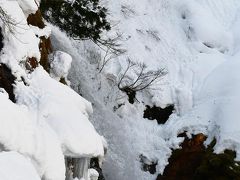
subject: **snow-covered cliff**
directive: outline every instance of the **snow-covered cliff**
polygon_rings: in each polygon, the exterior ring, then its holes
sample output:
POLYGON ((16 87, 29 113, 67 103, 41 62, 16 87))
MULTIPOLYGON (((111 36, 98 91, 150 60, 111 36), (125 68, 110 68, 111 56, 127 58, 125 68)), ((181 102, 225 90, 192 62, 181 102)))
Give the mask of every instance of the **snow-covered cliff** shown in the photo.
POLYGON ((240 17, 240 0, 130 0, 102 0, 101 4, 108 9, 108 19, 112 26, 111 30, 100 35, 105 39, 115 39, 120 53, 114 54, 109 47, 100 47, 89 40, 74 40, 56 26, 43 20, 39 8, 40 0, 0 0, 0 25, 1 29, 0 76, 0 179, 60 180, 78 178, 93 180, 103 176, 90 167, 91 158, 97 158, 96 170, 102 168, 105 180, 148 180, 172 178, 164 171, 171 169, 173 163, 182 164, 173 160, 174 149, 181 147, 185 156, 189 152, 197 152, 197 155, 206 153, 222 153, 227 149, 236 152, 236 161, 240 160, 239 95, 240 81, 239 77, 240 17), (151 86, 145 86, 158 72, 163 72, 151 86))
MULTIPOLYGON (((0 0, 1 16, 1 34, 3 38, 0 60, 1 66, 1 97, 0 140, 1 148, 0 159, 2 165, 1 170, 0 179, 32 179, 61 180, 65 180, 65 158, 86 159, 84 162, 89 163, 91 157, 98 157, 102 159, 104 155, 104 138, 98 134, 88 119, 92 111, 91 103, 83 98, 66 85, 61 84, 58 80, 61 78, 66 78, 71 62, 71 57, 65 53, 59 52, 55 52, 51 65, 51 74, 53 78, 43 69, 41 62, 43 55, 43 50, 41 43, 49 37, 50 33, 49 27, 38 27, 27 20, 30 14, 35 14, 38 9, 39 2, 34 0, 18 1, 12 1, 0 0), (8 159, 13 162, 6 166, 2 164, 8 159), (10 76, 13 84, 9 84, 10 76), (4 152, 5 151, 13 151, 12 153, 4 152), (11 100, 8 98, 12 94, 11 100), (27 168, 23 168, 20 163, 27 168), (14 168, 14 171, 10 167, 14 168)), ((80 172, 74 175, 79 178, 83 177, 88 180, 88 172, 80 172)), ((43 22, 39 14, 39 20, 43 22)), ((38 20, 33 17, 32 21, 38 20)), ((86 171, 88 171, 88 163, 87 167, 86 171)))

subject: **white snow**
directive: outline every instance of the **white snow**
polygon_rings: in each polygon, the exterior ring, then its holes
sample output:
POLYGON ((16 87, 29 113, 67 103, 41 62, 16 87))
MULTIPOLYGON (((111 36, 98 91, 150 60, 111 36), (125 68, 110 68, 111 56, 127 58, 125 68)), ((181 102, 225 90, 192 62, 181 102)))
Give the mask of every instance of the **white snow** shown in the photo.
MULTIPOLYGON (((68 87, 51 78, 44 69, 40 66, 31 73, 25 70, 25 63, 28 58, 35 57, 38 61, 40 60, 39 43, 39 36, 49 37, 51 31, 49 27, 42 29, 28 25, 26 19, 30 13, 35 13, 38 7, 39 0, 7 1, 0 1, 0 6, 9 17, 12 24, 0 21, 2 32, 4 39, 4 46, 1 52, 0 62, 7 65, 17 79, 14 85, 14 91, 17 102, 14 103, 9 100, 6 92, 2 88, 0 94, 0 112, 1 116, 0 123, 0 138, 1 150, 18 152, 25 156, 34 167, 38 174, 39 178, 49 180, 65 180, 65 167, 64 156, 91 158, 93 156, 103 159, 104 151, 103 138, 98 134, 88 119, 90 113, 92 113, 92 108, 91 104, 68 87)), ((71 58, 68 54, 61 52, 57 52, 52 64, 52 73, 57 77, 66 77, 71 64, 71 58)), ((25 170, 31 171, 26 179, 34 179, 35 170, 29 168, 25 170)), ((16 160, 16 164, 19 157, 8 157, 16 160)), ((19 176, 17 168, 15 174, 19 176)), ((13 167, 10 162, 8 167, 13 167)))
POLYGON ((50 68, 51 66, 50 72, 51 76, 59 81, 61 77, 62 78, 67 78, 68 72, 71 67, 72 59, 72 57, 68 54, 64 52, 60 51, 56 51, 53 56, 52 61, 50 63, 50 68))
POLYGON ((0 1, 0 6, 11 19, 9 20, 16 25, 7 25, 6 23, 0 22, 3 30, 4 42, 4 47, 1 52, 1 62, 9 66, 14 74, 19 80, 21 76, 25 76, 25 72, 21 66, 21 63, 25 62, 27 58, 35 57, 38 60, 40 60, 40 54, 38 45, 40 40, 36 37, 34 32, 30 28, 27 24, 26 18, 22 10, 19 6, 17 1, 0 1))
POLYGON ((49 37, 51 33, 51 28, 47 26, 46 26, 42 29, 39 28, 35 26, 30 25, 30 28, 34 31, 35 35, 37 35, 39 37, 45 37, 46 39, 49 38, 49 37))
POLYGON ((1 152, 0 155, 0 179, 3 180, 24 180, 28 179, 35 180, 40 180, 40 178, 37 173, 30 161, 23 156, 18 153, 14 152, 1 152))
MULTIPOLYGON (((177 148, 184 138, 177 138, 177 134, 187 130, 189 134, 203 133, 208 136, 207 145, 215 136, 218 142, 214 150, 219 153, 228 148, 232 149, 237 151, 237 159, 239 159, 239 114, 237 109, 239 100, 239 70, 238 56, 240 46, 239 39, 239 18, 240 0, 185 0, 181 1, 175 0, 143 0, 121 1, 107 0, 102 3, 108 7, 111 21, 114 25, 111 31, 103 36, 112 37, 118 33, 123 35, 119 41, 127 52, 120 56, 111 60, 104 69, 102 74, 96 73, 96 68, 105 54, 90 42, 77 42, 68 38, 65 34, 54 27, 52 37, 54 48, 69 53, 73 59, 72 67, 69 76, 73 88, 93 103, 94 113, 91 118, 94 125, 106 138, 109 144, 108 154, 103 167, 106 178, 111 180, 146 179, 156 179, 157 174, 162 172, 167 164, 172 148, 177 148), (168 74, 158 84, 154 84, 154 89, 149 89, 137 93, 138 102, 133 105, 128 103, 126 95, 116 88, 117 78, 120 72, 125 70, 128 58, 138 63, 144 62, 150 70, 163 67, 168 70, 168 74), (150 121, 142 117, 146 105, 155 105, 164 107, 170 104, 175 104, 175 111, 164 125, 158 125, 156 121, 150 121), (153 175, 142 171, 139 159, 141 153, 150 160, 158 162, 157 173, 153 175)), ((132 70, 129 75, 133 80, 136 75, 132 70)))
POLYGON ((29 14, 34 14, 38 9, 38 7, 40 0, 17 0, 18 3, 21 8, 24 12, 26 16, 27 18, 29 14))
POLYGON ((103 156, 104 154, 103 145, 101 137, 98 135, 93 126, 88 120, 88 113, 92 113, 92 108, 90 103, 72 90, 67 86, 60 83, 50 78, 48 74, 44 71, 42 67, 38 67, 33 73, 29 75, 29 86, 26 86, 22 83, 17 84, 15 91, 17 98, 17 103, 27 105, 31 111, 36 111, 37 116, 44 121, 46 121, 50 126, 57 134, 61 140, 62 146, 63 151, 66 156, 78 157, 82 157, 103 156))
POLYGON ((55 179, 63 179, 65 171, 64 163, 64 159, 61 151, 57 137, 55 134, 44 121, 39 123, 35 117, 34 112, 30 112, 25 106, 20 106, 11 102, 8 97, 4 91, 0 93, 1 104, 0 102, 0 113, 3 118, 1 118, 1 122, 0 143, 4 146, 4 150, 10 150, 19 152, 24 155, 30 157, 34 165, 37 169, 40 176, 44 175, 48 180, 55 179))
POLYGON ((95 169, 88 169, 89 178, 88 176, 89 180, 98 180, 99 174, 95 169))
MULTIPOLYGON (((221 152, 228 148, 236 151, 238 161, 240 157, 239 102, 240 96, 239 72, 240 62, 240 37, 238 32, 240 28, 239 0, 141 0, 105 0, 101 2, 109 9, 109 18, 114 25, 111 31, 103 35, 103 37, 113 37, 117 34, 123 34, 119 41, 127 52, 118 57, 114 58, 107 64, 102 73, 98 73, 97 68, 105 53, 89 41, 78 42, 68 37, 56 27, 52 26, 52 36, 49 26, 43 29, 27 25, 26 18, 28 14, 33 13, 37 10, 37 5, 34 0, 12 1, 1 0, 0 5, 17 25, 12 28, 0 21, 4 37, 4 47, 1 53, 1 62, 6 64, 17 78, 15 89, 17 103, 11 103, 5 91, 1 90, 0 95, 0 125, 0 136, 1 150, 14 151, 20 153, 29 160, 29 171, 36 175, 30 163, 36 168, 39 177, 49 180, 61 180, 65 179, 64 155, 78 158, 103 157, 106 144, 105 140, 98 134, 89 120, 90 119, 99 132, 105 136, 108 143, 108 153, 103 168, 106 179, 114 180, 143 179, 156 179, 157 174, 162 173, 167 164, 172 148, 178 148, 180 143, 183 139, 176 136, 185 130, 189 134, 203 133, 208 136, 206 146, 215 137, 218 141, 214 148, 217 153, 221 152), (159 68, 166 68, 168 74, 152 87, 137 93, 137 100, 133 105, 128 103, 126 94, 118 90, 116 86, 119 74, 126 69, 127 59, 140 63, 145 63, 148 70, 155 70, 159 68), (51 62, 51 77, 40 66, 30 74, 25 71, 24 64, 28 57, 35 57, 40 61, 40 54, 38 45, 40 36, 50 36, 56 53, 51 62), (170 104, 175 104, 175 111, 167 122, 161 125, 143 118, 144 105, 154 105, 164 107, 170 104), (156 174, 152 175, 141 170, 142 165, 139 157, 142 153, 150 161, 158 162, 156 174), (67 86, 57 82, 61 77, 69 78, 73 87, 79 94, 83 94, 84 99, 67 86)), ((96 179, 97 173, 93 170, 89 170, 88 174, 90 179, 96 179)), ((133 69, 129 74, 129 79, 135 80, 137 74, 133 69)), ((11 155, 14 160, 25 161, 20 155, 11 155)), ((9 157, 0 152, 0 160, 9 157)))

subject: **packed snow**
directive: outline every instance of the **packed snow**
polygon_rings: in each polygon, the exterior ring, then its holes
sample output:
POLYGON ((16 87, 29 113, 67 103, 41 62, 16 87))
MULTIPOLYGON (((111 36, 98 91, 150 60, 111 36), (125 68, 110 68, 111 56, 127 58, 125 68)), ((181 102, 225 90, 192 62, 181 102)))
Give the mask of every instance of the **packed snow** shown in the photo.
POLYGON ((50 62, 51 71, 50 73, 52 77, 57 79, 59 82, 60 78, 67 78, 68 73, 70 68, 71 68, 72 58, 70 55, 64 52, 60 51, 56 51, 53 56, 52 60, 50 62))
POLYGON ((35 180, 40 180, 40 179, 36 171, 30 161, 20 154, 15 152, 1 152, 0 155, 0 168, 1 166, 0 173, 0 179, 5 180, 24 180, 28 179, 35 180))
POLYGON ((37 118, 41 121, 47 122, 51 128, 55 131, 59 138, 62 144, 61 145, 64 155, 72 157, 95 157, 104 155, 104 151, 103 147, 102 138, 98 135, 93 126, 88 120, 88 114, 92 113, 92 107, 90 103, 72 90, 67 86, 60 83, 55 80, 50 78, 46 71, 44 71, 42 67, 38 67, 33 73, 29 75, 29 84, 30 85, 26 86, 22 83, 17 84, 15 91, 15 93, 17 96, 17 100, 18 104, 25 104, 33 113, 35 110, 37 118))

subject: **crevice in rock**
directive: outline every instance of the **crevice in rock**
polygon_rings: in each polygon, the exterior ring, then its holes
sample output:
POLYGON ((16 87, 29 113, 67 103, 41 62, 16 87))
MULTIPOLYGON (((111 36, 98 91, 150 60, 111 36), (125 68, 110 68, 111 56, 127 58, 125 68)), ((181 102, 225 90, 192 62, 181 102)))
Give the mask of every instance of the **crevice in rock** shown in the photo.
POLYGON ((51 52, 52 54, 52 47, 50 38, 40 37, 40 42, 39 47, 41 54, 40 63, 47 72, 50 72, 50 68, 49 57, 48 57, 51 52))
POLYGON ((105 178, 104 178, 102 170, 99 164, 99 162, 98 158, 92 158, 90 161, 90 168, 92 168, 96 170, 99 174, 98 180, 105 180, 105 178))
POLYGON ((25 61, 25 65, 26 69, 32 72, 37 66, 38 68, 38 62, 36 58, 34 57, 30 58, 27 58, 26 63, 25 61))
POLYGON ((167 107, 163 109, 160 107, 155 106, 151 107, 148 105, 146 105, 146 109, 145 109, 143 117, 148 119, 151 120, 157 120, 158 124, 163 124, 168 120, 170 115, 172 114, 174 110, 174 106, 173 105, 167 106, 167 107))
POLYGON ((235 162, 236 152, 228 150, 221 154, 215 154, 213 148, 215 146, 216 140, 215 140, 207 147, 204 146, 204 141, 206 140, 206 136, 202 134, 195 135, 190 139, 184 134, 179 135, 186 138, 181 145, 181 149, 174 150, 169 160, 169 164, 166 167, 163 174, 158 176, 156 180, 166 180, 170 179, 189 180, 194 179, 198 180, 207 179, 211 180, 228 179, 234 179, 238 180, 240 176, 240 162, 235 162))
POLYGON ((15 103, 16 101, 15 96, 13 90, 14 89, 13 85, 16 78, 13 76, 11 70, 4 64, 0 64, 0 87, 6 89, 4 90, 8 93, 9 97, 10 100, 15 103))
MULTIPOLYGON (((49 54, 52 53, 52 47, 50 38, 47 38, 43 36, 42 37, 38 37, 40 38, 39 49, 41 54, 40 63, 47 72, 49 72, 50 68, 50 66, 48 58, 49 54)), ((39 10, 34 14, 30 14, 27 19, 28 24, 34 26, 39 27, 37 28, 43 29, 45 26, 42 16, 41 11, 39 10)))
POLYGON ((2 32, 2 28, 0 26, 0 52, 3 48, 4 44, 3 42, 4 38, 2 32))

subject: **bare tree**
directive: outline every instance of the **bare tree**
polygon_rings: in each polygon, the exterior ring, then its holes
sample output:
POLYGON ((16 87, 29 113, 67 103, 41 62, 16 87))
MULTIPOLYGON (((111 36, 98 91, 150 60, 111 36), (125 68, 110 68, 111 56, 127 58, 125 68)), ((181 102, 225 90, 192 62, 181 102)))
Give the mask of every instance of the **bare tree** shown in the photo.
POLYGON ((105 53, 102 59, 98 62, 98 66, 97 68, 99 71, 100 74, 104 68, 109 61, 125 53, 126 51, 126 50, 121 48, 121 44, 119 43, 121 40, 122 34, 117 34, 114 38, 110 38, 103 40, 104 39, 99 39, 95 42, 105 53))
POLYGON ((147 66, 143 63, 136 63, 128 59, 128 63, 127 67, 123 73, 120 77, 117 85, 119 89, 127 94, 129 98, 129 102, 132 103, 134 103, 134 101, 136 94, 137 91, 141 91, 152 86, 154 82, 155 82, 168 73, 167 72, 164 68, 163 68, 155 70, 147 71, 147 66), (133 72, 134 70, 137 75, 138 76, 134 79, 130 78, 129 75, 129 74, 132 69, 133 72))
POLYGON ((0 19, 3 23, 8 29, 10 33, 14 34, 15 27, 19 24, 20 23, 18 23, 10 16, 1 8, 3 7, 0 7, 0 19))
POLYGON ((27 30, 24 26, 25 24, 20 21, 21 22, 18 22, 8 14, 6 13, 2 7, 0 7, 0 22, 1 20, 3 24, 13 36, 14 37, 19 41, 24 44, 26 44, 26 43, 19 39, 16 35, 16 33, 17 33, 21 34, 22 33, 16 30, 22 29, 23 30, 27 30))

